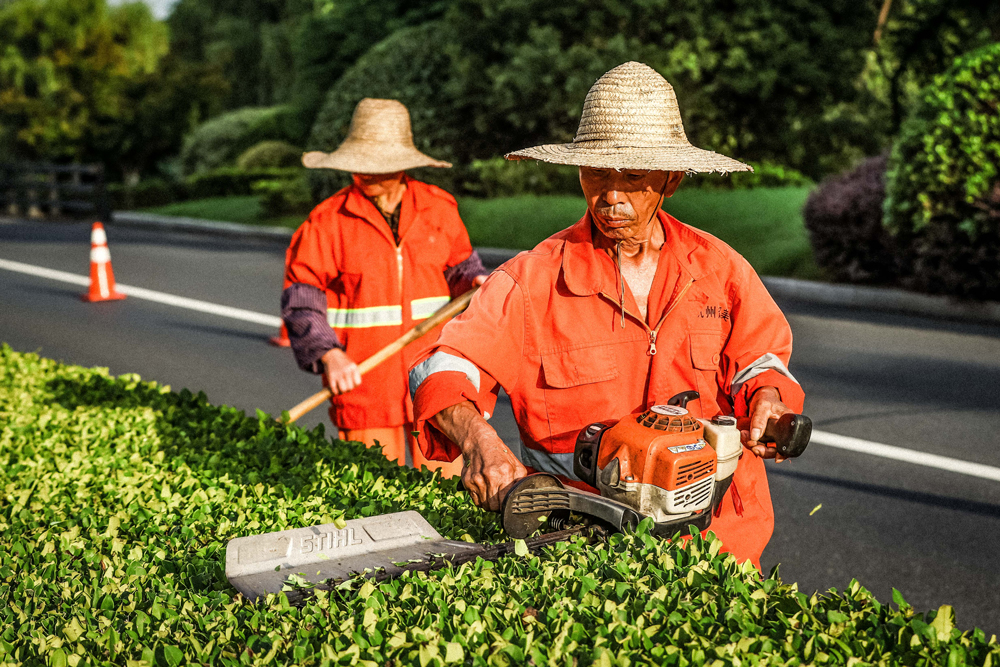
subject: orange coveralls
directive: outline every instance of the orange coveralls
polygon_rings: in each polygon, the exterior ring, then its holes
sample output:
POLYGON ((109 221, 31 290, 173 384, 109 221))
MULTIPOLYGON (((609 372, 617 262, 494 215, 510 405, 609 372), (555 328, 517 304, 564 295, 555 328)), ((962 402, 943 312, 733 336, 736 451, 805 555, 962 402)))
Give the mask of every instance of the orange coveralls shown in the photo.
MULTIPOLYGON (((392 342, 449 301, 452 296, 443 272, 471 257, 473 250, 454 198, 441 188, 406 178, 407 188, 400 205, 399 245, 380 211, 353 185, 338 192, 315 208, 293 237, 286 256, 285 286, 307 284, 325 292, 327 321, 349 357, 358 363, 392 342)), ((374 431, 389 456, 405 463, 404 439, 390 446, 386 441, 412 431, 412 406, 406 385, 407 370, 414 360, 434 344, 440 329, 433 331, 366 374, 361 385, 351 392, 331 398, 330 417, 347 439, 374 431)), ((411 449, 415 466, 427 462, 414 444, 411 449)), ((441 467, 440 462, 431 462, 429 468, 441 467)), ((321 372, 321 365, 314 365, 313 372, 321 372)))
MULTIPOLYGON (((693 416, 707 418, 720 414, 747 415, 751 395, 759 386, 776 386, 788 408, 800 413, 805 394, 787 369, 792 343, 790 327, 752 268, 740 255, 713 236, 687 226, 661 211, 659 217, 666 235, 649 296, 647 320, 642 319, 631 292, 625 288, 623 325, 618 271, 609 255, 593 246, 591 215, 499 267, 476 295, 467 311, 445 326, 437 345, 420 357, 409 375, 421 445, 427 458, 450 460, 461 452, 436 429, 431 418, 444 408, 469 399, 487 419, 494 409, 498 385, 510 396, 522 443, 522 463, 531 470, 554 473, 580 487, 572 466, 576 436, 586 424, 623 416, 665 401, 676 394, 693 388, 701 397, 687 406, 693 416)), ((750 559, 756 566, 773 530, 773 514, 764 462, 747 450, 738 465, 731 488, 710 528, 740 560, 750 559)))

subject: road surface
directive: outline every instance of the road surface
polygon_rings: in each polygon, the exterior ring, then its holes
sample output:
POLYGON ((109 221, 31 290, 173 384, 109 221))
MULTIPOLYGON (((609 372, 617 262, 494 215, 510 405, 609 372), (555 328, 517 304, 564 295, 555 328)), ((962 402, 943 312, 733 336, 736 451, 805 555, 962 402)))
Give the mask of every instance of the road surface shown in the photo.
MULTIPOLYGON (((781 576, 807 592, 846 587, 853 576, 887 603, 895 586, 920 611, 953 604, 960 627, 1000 632, 1000 481, 814 444, 801 459, 768 467, 777 527, 763 558, 765 572, 779 562, 781 576)), ((780 302, 794 330, 795 350, 790 368, 807 391, 806 410, 819 430, 1000 469, 1000 327, 938 321, 909 316, 780 302)), ((98 304, 81 303, 77 285, 0 269, 0 339, 20 351, 35 351, 68 363, 109 367, 112 373, 134 373, 179 388, 205 391, 213 402, 277 414, 318 389, 318 380, 297 370, 288 350, 266 346, 272 327, 137 299, 98 304)), ((280 244, 108 227, 115 277, 124 284, 277 316, 284 249, 280 244)), ((10 223, 0 224, 0 258, 86 276, 88 268, 88 225, 10 223)), ((518 439, 508 405, 491 420, 508 443, 518 439)), ((302 419, 304 426, 328 421, 322 408, 302 419)))

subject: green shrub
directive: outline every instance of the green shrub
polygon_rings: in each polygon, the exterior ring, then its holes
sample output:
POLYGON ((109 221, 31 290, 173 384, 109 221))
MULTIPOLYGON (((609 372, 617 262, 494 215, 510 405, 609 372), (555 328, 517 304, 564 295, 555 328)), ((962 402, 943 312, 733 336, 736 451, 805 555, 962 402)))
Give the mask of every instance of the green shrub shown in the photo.
POLYGON ((748 163, 753 167, 754 172, 734 172, 726 175, 712 174, 700 174, 688 176, 684 187, 691 187, 709 189, 730 189, 735 190, 761 188, 798 187, 808 187, 814 185, 813 181, 798 170, 770 162, 765 161, 748 163))
POLYGON ((148 179, 131 186, 116 183, 107 185, 107 192, 110 198, 113 210, 127 210, 160 206, 166 205, 186 198, 186 188, 183 182, 178 182, 161 179, 148 179))
POLYGON ((294 132, 290 129, 293 113, 288 107, 277 106, 273 107, 251 107, 239 109, 216 117, 202 124, 186 137, 181 153, 181 164, 185 174, 194 174, 233 165, 238 156, 248 149, 264 140, 288 140, 294 132))
POLYGON ((678 544, 652 538, 644 530, 599 544, 564 543, 538 556, 481 562, 377 585, 355 581, 332 593, 319 593, 298 610, 282 595, 249 605, 224 580, 224 544, 234 537, 409 509, 420 511, 441 533, 451 538, 498 539, 496 516, 476 509, 455 482, 398 466, 360 445, 326 440, 320 427, 311 431, 209 404, 204 394, 176 393, 129 375, 113 378, 103 369, 82 369, 0 347, 0 613, 0 663, 7 665, 122 665, 141 660, 148 665, 333 664, 377 665, 640 664, 727 666, 789 664, 996 665, 1000 647, 980 631, 960 632, 950 606, 920 615, 895 594, 896 606, 880 604, 855 581, 842 592, 808 596, 719 552, 720 542, 697 538, 678 544))
POLYGON ((284 141, 274 140, 268 140, 256 144, 242 153, 236 160, 237 168, 244 170, 301 166, 302 151, 289 143, 284 141))
POLYGON ((212 197, 235 196, 254 194, 254 183, 265 180, 280 180, 289 181, 300 177, 305 169, 299 168, 274 168, 247 170, 236 168, 223 168, 195 175, 185 179, 187 197, 193 199, 198 199, 212 197))
POLYGON ((471 180, 464 184, 465 191, 473 194, 490 198, 514 196, 525 194, 545 195, 554 194, 581 194, 578 168, 573 166, 558 165, 537 161, 509 161, 499 156, 486 160, 476 160, 472 162, 469 175, 471 180))
MULTIPOLYGON (((400 29, 374 46, 340 77, 329 91, 315 122, 307 146, 309 150, 333 151, 346 137, 355 106, 365 97, 395 99, 406 105, 410 113, 416 147, 435 158, 457 163, 453 147, 463 142, 456 105, 445 84, 450 75, 448 56, 440 47, 446 33, 438 22, 432 22, 419 26, 400 29)), ((348 175, 332 170, 318 169, 310 172, 310 182, 318 199, 327 197, 349 183, 348 175)), ((464 170, 460 165, 449 169, 428 168, 414 171, 413 176, 455 192, 462 179, 464 170)))
POLYGON ((885 223, 904 249, 902 281, 906 286, 923 291, 967 297, 996 299, 1000 291, 1000 43, 977 50, 959 59, 922 92, 918 103, 904 124, 891 155, 885 206, 885 223))
POLYGON ((307 177, 304 176, 290 180, 264 180, 254 183, 253 192, 258 195, 265 217, 276 217, 298 213, 307 214, 313 207, 312 196, 307 177))

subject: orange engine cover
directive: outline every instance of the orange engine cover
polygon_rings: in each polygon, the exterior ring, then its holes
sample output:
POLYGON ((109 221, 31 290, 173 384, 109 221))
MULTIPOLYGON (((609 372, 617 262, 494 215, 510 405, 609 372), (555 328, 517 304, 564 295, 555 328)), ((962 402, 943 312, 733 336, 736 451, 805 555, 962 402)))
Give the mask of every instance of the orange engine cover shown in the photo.
POLYGON ((622 419, 603 434, 596 467, 600 470, 608 468, 617 457, 620 484, 650 484, 667 491, 674 491, 715 474, 717 462, 716 451, 704 440, 704 427, 682 409, 674 409, 670 406, 657 406, 622 419))

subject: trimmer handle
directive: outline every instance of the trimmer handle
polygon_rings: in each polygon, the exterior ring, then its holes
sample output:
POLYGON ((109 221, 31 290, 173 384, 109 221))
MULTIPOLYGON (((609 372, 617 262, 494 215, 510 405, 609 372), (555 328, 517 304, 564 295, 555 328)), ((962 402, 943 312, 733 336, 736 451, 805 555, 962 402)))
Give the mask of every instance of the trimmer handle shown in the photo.
POLYGON ((787 458, 800 456, 807 448, 812 432, 812 423, 810 418, 804 415, 792 413, 787 413, 779 417, 770 417, 764 432, 759 441, 763 443, 774 443, 778 453, 782 456, 787 458))

